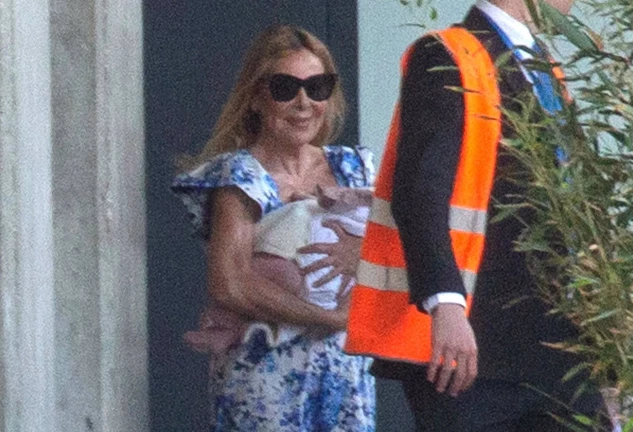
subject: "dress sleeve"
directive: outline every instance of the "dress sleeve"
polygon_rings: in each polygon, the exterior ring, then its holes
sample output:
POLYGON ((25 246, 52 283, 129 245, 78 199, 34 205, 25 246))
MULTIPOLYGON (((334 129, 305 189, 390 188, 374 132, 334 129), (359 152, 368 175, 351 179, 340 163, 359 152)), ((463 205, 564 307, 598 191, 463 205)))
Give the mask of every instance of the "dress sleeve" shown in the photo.
POLYGON ((196 235, 207 238, 209 233, 209 224, 207 212, 208 206, 208 201, 213 191, 223 187, 237 187, 258 205, 261 211, 260 217, 282 205, 277 186, 272 178, 249 152, 242 151, 219 155, 191 171, 180 174, 175 178, 171 186, 172 192, 181 199, 187 210, 196 235))
POLYGON ((369 187, 373 186, 375 178, 375 169, 373 152, 369 148, 360 146, 353 147, 341 146, 327 146, 325 150, 327 158, 333 173, 339 185, 354 188, 369 187))

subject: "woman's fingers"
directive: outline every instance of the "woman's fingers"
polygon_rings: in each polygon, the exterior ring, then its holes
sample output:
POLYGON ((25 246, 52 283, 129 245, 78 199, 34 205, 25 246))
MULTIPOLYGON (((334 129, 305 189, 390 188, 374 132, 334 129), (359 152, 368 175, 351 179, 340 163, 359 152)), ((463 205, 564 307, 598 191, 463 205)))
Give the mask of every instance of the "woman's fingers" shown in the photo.
POLYGON ((303 254, 309 254, 313 253, 322 254, 326 254, 330 255, 334 244, 336 243, 314 243, 307 245, 297 249, 297 252, 303 254))
POLYGON ((340 271, 337 269, 333 267, 327 274, 321 277, 312 284, 315 287, 319 287, 331 281, 340 275, 340 271))
POLYGON ((326 228, 328 228, 335 232, 335 235, 336 233, 338 239, 341 239, 343 236, 348 235, 339 222, 334 221, 330 220, 326 220, 322 222, 322 226, 326 228))
POLYGON ((347 292, 346 291, 352 280, 352 276, 343 274, 342 277, 341 282, 336 298, 339 299, 343 296, 347 294, 347 292))
POLYGON ((300 274, 305 275, 317 271, 324 268, 331 267, 336 265, 336 261, 332 256, 327 256, 310 264, 300 269, 300 274))

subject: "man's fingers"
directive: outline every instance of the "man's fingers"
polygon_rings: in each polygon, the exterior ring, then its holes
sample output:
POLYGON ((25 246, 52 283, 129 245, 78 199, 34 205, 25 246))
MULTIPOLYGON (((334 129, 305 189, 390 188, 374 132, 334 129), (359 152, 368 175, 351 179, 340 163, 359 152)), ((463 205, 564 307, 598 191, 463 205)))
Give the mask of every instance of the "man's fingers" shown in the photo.
POLYGON ((449 394, 454 397, 458 396, 461 393, 469 388, 473 383, 476 378, 478 370, 477 369, 477 353, 476 352, 462 352, 457 358, 457 366, 453 375, 449 390, 449 394))
POLYGON ((441 350, 437 347, 433 347, 432 357, 429 363, 427 371, 427 380, 430 382, 435 383, 441 360, 441 350))
POLYGON ((437 380, 435 381, 436 387, 436 392, 443 393, 446 389, 452 378, 455 370, 454 356, 452 352, 447 350, 445 354, 444 360, 441 366, 437 380))
POLYGON ((468 389, 474 382, 478 374, 478 356, 476 350, 468 359, 467 367, 468 371, 465 382, 463 386, 464 390, 468 389))
POLYGON ((465 389, 465 385, 468 378, 469 369, 468 368, 468 355, 462 352, 457 358, 457 365, 454 372, 450 386, 448 391, 451 396, 455 397, 465 389))

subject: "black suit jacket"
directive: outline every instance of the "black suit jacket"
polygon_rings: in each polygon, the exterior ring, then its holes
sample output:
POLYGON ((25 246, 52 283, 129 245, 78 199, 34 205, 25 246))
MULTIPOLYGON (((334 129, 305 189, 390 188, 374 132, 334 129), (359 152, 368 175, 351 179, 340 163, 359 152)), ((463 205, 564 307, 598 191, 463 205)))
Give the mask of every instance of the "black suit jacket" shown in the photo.
MULTIPOLYGON (((446 87, 462 85, 458 70, 428 70, 437 66, 456 66, 443 46, 431 37, 424 37, 416 42, 401 88, 401 130, 393 188, 392 211, 400 232, 407 263, 411 300, 423 312, 422 303, 429 296, 442 292, 465 292, 452 252, 448 224, 449 203, 458 164, 464 126, 464 95, 446 87)), ((538 298, 535 283, 526 266, 525 255, 514 250, 514 243, 524 226, 514 217, 488 226, 483 261, 479 272, 470 320, 478 343, 480 377, 531 383, 548 391, 558 387, 559 379, 579 361, 573 356, 544 346, 542 342, 556 342, 576 335, 576 330, 567 320, 546 314, 549 308, 538 298)), ((497 214, 495 203, 509 203, 520 190, 517 185, 507 180, 506 173, 520 168, 517 161, 500 147, 489 215, 490 220, 497 214)), ((514 110, 519 109, 516 99, 532 89, 515 62, 499 69, 503 108, 514 110)), ((508 50, 485 16, 473 7, 462 25, 473 32, 488 50, 494 60, 508 50)), ((417 366, 377 360, 374 367, 375 375, 397 378, 420 372, 417 366)), ((513 134, 504 120, 503 135, 508 137, 513 134)), ((529 221, 530 214, 521 214, 522 219, 529 221)))

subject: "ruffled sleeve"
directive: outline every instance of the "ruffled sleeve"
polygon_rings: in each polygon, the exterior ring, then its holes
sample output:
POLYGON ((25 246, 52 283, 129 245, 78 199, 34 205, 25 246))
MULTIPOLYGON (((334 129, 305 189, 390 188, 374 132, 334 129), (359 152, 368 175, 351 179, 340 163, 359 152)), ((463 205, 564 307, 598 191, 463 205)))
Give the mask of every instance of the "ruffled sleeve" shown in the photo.
POLYGON ((375 174, 374 157, 373 153, 369 148, 360 146, 353 147, 341 146, 325 146, 325 153, 333 173, 339 185, 343 186, 356 188, 373 186, 375 178, 375 174))
POLYGON ((232 186, 239 188, 260 207, 262 216, 282 205, 277 187, 273 179, 247 150, 240 150, 236 152, 220 154, 192 171, 180 174, 174 180, 171 186, 172 191, 182 200, 186 207, 192 224, 197 235, 207 238, 209 234, 209 222, 206 213, 210 193, 217 188, 232 186))

